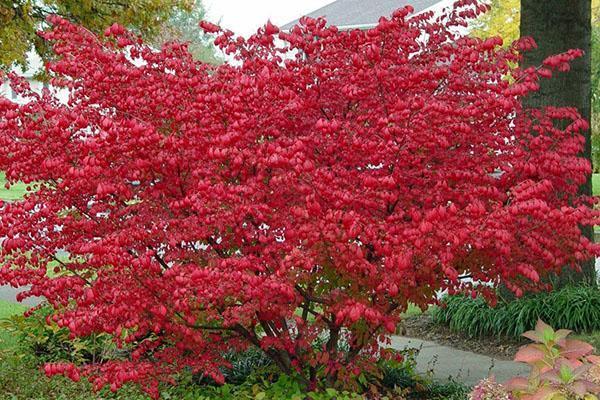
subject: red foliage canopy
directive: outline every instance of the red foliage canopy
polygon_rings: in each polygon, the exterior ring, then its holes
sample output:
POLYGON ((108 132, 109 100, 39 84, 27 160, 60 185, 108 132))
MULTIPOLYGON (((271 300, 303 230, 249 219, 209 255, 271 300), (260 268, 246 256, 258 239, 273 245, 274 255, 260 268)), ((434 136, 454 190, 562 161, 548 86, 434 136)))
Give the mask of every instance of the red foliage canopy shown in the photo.
POLYGON ((29 101, 21 106, 0 97, 0 165, 10 182, 21 180, 37 188, 22 201, 3 204, 0 215, 1 258, 0 283, 31 286, 26 295, 44 295, 57 311, 52 318, 77 336, 106 331, 130 351, 130 358, 80 367, 47 365, 48 374, 87 375, 98 387, 110 383, 114 390, 127 381, 139 382, 156 396, 156 383, 186 366, 220 380, 223 350, 259 345, 283 371, 299 370, 310 385, 317 371, 342 380, 377 354, 378 337, 393 330, 408 301, 423 306, 433 303, 439 290, 490 291, 460 279, 466 274, 477 282, 504 283, 518 294, 540 286, 540 277, 598 254, 598 248, 582 236, 580 226, 598 223, 591 200, 576 195, 591 170, 589 161, 579 157, 588 125, 573 108, 523 109, 521 100, 556 69, 565 71, 579 50, 552 57, 538 69, 518 70, 519 53, 535 44, 525 39, 504 50, 498 38, 483 40, 465 37, 459 28, 484 9, 473 0, 462 0, 443 18, 428 13, 409 17, 409 8, 401 9, 372 29, 342 32, 321 20, 305 19, 288 33, 269 24, 246 41, 205 22, 203 28, 218 35, 215 42, 239 62, 215 67, 192 60, 183 44, 171 44, 156 52, 119 26, 111 26, 102 39, 56 16, 44 38, 53 43, 58 59, 47 67, 54 86, 68 89, 68 102, 60 102, 52 91, 35 94, 13 75, 13 85, 29 101), (349 351, 340 351, 339 340, 347 340, 349 351), (318 338, 325 339, 322 347, 313 346, 318 338))

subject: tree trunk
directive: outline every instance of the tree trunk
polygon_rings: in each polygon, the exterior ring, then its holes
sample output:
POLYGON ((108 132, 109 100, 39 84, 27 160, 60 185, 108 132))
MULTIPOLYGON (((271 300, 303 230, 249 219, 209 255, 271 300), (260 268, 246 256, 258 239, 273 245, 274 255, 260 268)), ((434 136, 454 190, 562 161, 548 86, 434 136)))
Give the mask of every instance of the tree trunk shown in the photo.
MULTIPOLYGON (((530 95, 525 101, 526 106, 538 107, 550 105, 576 107, 584 118, 589 122, 591 115, 591 0, 521 0, 521 12, 520 31, 522 37, 530 36, 537 42, 538 48, 525 54, 523 61, 524 67, 540 65, 546 57, 573 49, 582 49, 586 54, 571 64, 571 71, 567 73, 558 73, 550 80, 542 79, 541 90, 530 95)), ((571 283, 579 283, 596 284, 595 259, 582 263, 582 274, 565 268, 557 280, 558 287, 571 283)), ((582 155, 591 161, 591 133, 587 130, 585 148, 582 155)), ((580 187, 580 194, 592 195, 591 175, 585 184, 580 187)), ((593 230, 589 227, 582 228, 585 236, 593 240, 593 230)))

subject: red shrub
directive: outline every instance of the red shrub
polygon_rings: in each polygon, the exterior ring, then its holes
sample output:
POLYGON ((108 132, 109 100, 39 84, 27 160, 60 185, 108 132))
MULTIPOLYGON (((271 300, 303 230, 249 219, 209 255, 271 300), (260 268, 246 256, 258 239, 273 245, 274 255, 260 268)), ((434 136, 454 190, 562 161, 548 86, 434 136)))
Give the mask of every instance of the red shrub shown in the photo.
POLYGON ((67 105, 56 100, 51 93, 33 94, 13 76, 14 85, 31 101, 21 106, 0 98, 0 167, 11 181, 36 182, 37 191, 22 201, 2 204, 0 232, 3 241, 0 282, 32 286, 27 295, 44 295, 56 309, 54 320, 77 336, 106 331, 132 350, 130 359, 74 368, 63 365, 46 367, 49 374, 87 375, 99 386, 109 384, 115 389, 127 381, 139 382, 156 396, 156 383, 186 366, 220 380, 223 350, 260 345, 283 371, 299 370, 309 386, 321 375, 344 380, 377 356, 378 339, 393 330, 408 302, 424 306, 435 301, 436 290, 472 290, 461 278, 465 274, 480 282, 504 283, 518 294, 540 286, 540 277, 598 254, 598 249, 582 236, 580 226, 598 222, 590 201, 576 195, 591 170, 589 161, 579 157, 587 124, 574 109, 523 110, 520 99, 538 88, 538 78, 581 54, 578 50, 550 59, 545 69, 523 71, 513 67, 532 42, 524 40, 503 51, 500 39, 480 40, 462 36, 456 29, 482 10, 464 0, 449 15, 438 20, 428 14, 408 18, 409 9, 400 10, 371 30, 342 32, 320 20, 305 19, 287 34, 270 25, 246 41, 207 23, 202 27, 219 35, 215 43, 239 58, 237 65, 212 66, 193 61, 182 44, 170 44, 157 53, 117 26, 110 27, 102 39, 59 18, 51 18, 53 29, 42 36, 53 43, 58 60, 47 67, 54 86, 71 91, 67 105), (277 36, 289 44, 282 50, 273 45, 277 36), (341 337, 348 339, 349 351, 338 350, 341 337), (323 347, 313 347, 318 336, 325 339, 323 347), (66 260, 56 256, 60 249, 69 253, 66 260))

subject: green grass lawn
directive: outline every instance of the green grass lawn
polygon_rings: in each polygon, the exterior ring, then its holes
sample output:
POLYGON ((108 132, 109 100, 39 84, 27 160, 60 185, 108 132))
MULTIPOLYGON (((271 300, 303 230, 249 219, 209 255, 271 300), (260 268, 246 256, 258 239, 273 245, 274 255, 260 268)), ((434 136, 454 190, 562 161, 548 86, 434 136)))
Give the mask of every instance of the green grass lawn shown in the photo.
POLYGON ((23 305, 10 302, 2 300, 0 300, 0 319, 5 318, 7 318, 13 315, 24 312, 29 307, 27 307, 23 305))
MULTIPOLYGON (((16 304, 11 302, 0 300, 0 320, 11 317, 11 316, 25 312, 29 308, 20 304, 16 304)), ((11 333, 6 331, 4 328, 0 327, 0 350, 6 349, 11 347, 16 344, 16 340, 11 333)))
POLYGON ((9 189, 5 189, 5 176, 4 172, 0 172, 0 200, 17 200, 22 198, 26 192, 27 185, 23 183, 18 183, 14 185, 9 189))

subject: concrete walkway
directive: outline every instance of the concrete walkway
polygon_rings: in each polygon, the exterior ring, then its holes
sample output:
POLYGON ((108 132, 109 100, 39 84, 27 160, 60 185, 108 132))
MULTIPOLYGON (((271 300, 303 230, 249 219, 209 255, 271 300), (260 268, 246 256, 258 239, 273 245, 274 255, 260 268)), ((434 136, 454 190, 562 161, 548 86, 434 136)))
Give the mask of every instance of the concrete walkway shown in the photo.
POLYGON ((433 378, 440 381, 445 381, 452 379, 472 387, 483 379, 487 378, 491 375, 495 376, 497 381, 501 383, 515 376, 528 374, 529 369, 525 365, 510 361, 498 360, 482 355, 436 344, 432 342, 397 336, 393 336, 390 347, 400 350, 409 349, 418 349, 416 359, 418 373, 432 373, 433 378))

